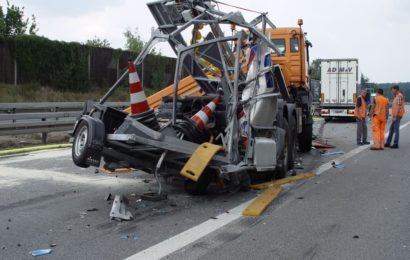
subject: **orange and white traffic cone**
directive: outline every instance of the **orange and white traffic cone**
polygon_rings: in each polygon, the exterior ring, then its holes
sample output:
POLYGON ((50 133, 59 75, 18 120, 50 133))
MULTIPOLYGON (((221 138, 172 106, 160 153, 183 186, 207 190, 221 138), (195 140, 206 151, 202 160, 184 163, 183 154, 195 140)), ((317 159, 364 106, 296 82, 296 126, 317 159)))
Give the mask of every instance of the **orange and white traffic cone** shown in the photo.
POLYGON ((133 62, 130 61, 128 62, 129 80, 130 96, 131 114, 134 115, 138 114, 143 113, 149 110, 150 108, 148 103, 137 72, 135 66, 133 62))
POLYGON ((217 105, 219 104, 220 100, 219 96, 216 97, 204 107, 194 115, 191 118, 191 119, 199 129, 204 130, 208 122, 210 117, 212 116, 214 111, 215 111, 217 105))

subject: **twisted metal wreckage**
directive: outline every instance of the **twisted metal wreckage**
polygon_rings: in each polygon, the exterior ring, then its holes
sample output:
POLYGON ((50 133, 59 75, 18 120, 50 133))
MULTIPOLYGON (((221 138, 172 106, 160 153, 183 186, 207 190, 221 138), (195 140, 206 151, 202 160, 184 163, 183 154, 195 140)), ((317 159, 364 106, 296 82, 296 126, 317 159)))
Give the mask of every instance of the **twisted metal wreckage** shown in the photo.
MULTIPOLYGON (((80 167, 99 166, 102 157, 106 165, 119 163, 133 168, 144 169, 157 175, 162 171, 171 176, 182 175, 185 179, 185 187, 188 192, 196 194, 204 193, 211 181, 223 182, 230 187, 248 187, 252 177, 267 173, 283 178, 292 166, 296 151, 296 136, 301 133, 302 108, 296 108, 285 84, 280 66, 271 62, 271 53, 280 56, 281 52, 269 37, 266 28, 276 28, 265 14, 261 14, 250 22, 246 22, 241 12, 233 12, 225 13, 216 9, 213 1, 193 0, 169 1, 165 0, 146 4, 159 25, 136 59, 129 64, 130 70, 124 73, 98 103, 87 102, 83 114, 74 127, 73 161, 80 167), (177 56, 172 97, 164 97, 158 111, 148 108, 127 113, 103 105, 125 77, 130 73, 130 84, 140 84, 133 66, 141 63, 156 43, 168 41, 177 56), (186 73, 193 77, 202 90, 201 95, 191 96, 178 96, 180 80, 186 73), (231 26, 232 36, 225 36, 222 30, 222 26, 231 26), (184 39, 183 34, 192 31, 192 39, 188 44, 184 39), (292 119, 282 112, 293 110, 292 119), (201 37, 203 31, 208 31, 207 36, 201 37)), ((143 102, 145 96, 143 92, 131 94, 131 103, 143 102)))

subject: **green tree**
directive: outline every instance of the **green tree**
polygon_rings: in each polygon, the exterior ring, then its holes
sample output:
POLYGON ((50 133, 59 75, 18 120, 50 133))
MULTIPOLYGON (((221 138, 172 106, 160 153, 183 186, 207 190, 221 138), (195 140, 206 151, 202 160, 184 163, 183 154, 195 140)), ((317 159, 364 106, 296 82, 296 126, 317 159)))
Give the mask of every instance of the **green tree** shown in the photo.
POLYGON ((111 46, 110 42, 106 39, 101 39, 96 36, 94 36, 94 38, 90 40, 87 40, 85 44, 89 46, 95 47, 99 47, 110 48, 111 46))
POLYGON ((316 80, 321 80, 321 75, 320 60, 318 59, 314 59, 311 64, 309 69, 310 71, 310 75, 311 79, 316 80))
POLYGON ((6 27, 5 21, 5 17, 2 6, 0 4, 0 35, 5 35, 6 27))
MULTIPOLYGON (((27 30, 30 23, 30 18, 25 18, 24 11, 24 7, 19 7, 13 4, 11 4, 7 1, 6 13, 4 13, 2 8, 0 5, 0 31, 1 35, 8 37, 13 37, 25 34, 27 30)), ((29 28, 29 33, 34 35, 38 31, 36 19, 34 15, 32 15, 32 19, 31 24, 29 28)))
POLYGON ((140 53, 145 43, 142 39, 138 32, 138 28, 135 28, 134 32, 129 28, 128 27, 124 33, 126 40, 125 48, 131 52, 140 53))

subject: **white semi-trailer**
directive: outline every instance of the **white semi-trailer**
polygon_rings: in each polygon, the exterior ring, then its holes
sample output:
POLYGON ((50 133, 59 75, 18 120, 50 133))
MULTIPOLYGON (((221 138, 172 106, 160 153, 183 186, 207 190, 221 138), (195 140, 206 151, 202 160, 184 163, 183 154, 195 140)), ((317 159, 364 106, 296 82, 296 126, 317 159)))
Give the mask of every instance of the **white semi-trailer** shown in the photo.
POLYGON ((321 59, 321 115, 326 121, 336 117, 354 117, 355 104, 357 95, 358 95, 360 83, 358 59, 321 59))

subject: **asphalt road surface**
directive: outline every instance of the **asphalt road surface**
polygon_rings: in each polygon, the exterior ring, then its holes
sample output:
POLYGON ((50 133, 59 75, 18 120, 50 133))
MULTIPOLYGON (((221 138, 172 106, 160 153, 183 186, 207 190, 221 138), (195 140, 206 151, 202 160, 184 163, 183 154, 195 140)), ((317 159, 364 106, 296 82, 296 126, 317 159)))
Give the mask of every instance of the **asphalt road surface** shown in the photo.
POLYGON ((70 150, 57 150, 4 158, 0 158, 0 259, 32 259, 31 250, 51 248, 53 253, 37 258, 44 259, 154 259, 162 257, 166 259, 410 259, 410 159, 410 135, 409 116, 402 121, 400 150, 371 151, 366 147, 356 147, 355 142, 355 124, 351 122, 316 122, 314 129, 317 137, 337 146, 335 151, 345 151, 342 156, 321 156, 318 149, 301 156, 303 169, 298 169, 298 173, 314 171, 321 175, 312 179, 286 186, 278 199, 273 202, 261 217, 244 217, 239 213, 250 201, 258 195, 257 191, 229 193, 212 187, 206 196, 197 197, 184 194, 181 181, 169 180, 164 186, 169 199, 161 202, 139 201, 140 194, 156 190, 156 185, 151 175, 140 172, 113 175, 96 173, 94 168, 82 169, 75 167, 71 160, 70 150), (104 197, 109 193, 125 195, 130 200, 129 208, 135 218, 131 221, 125 222, 110 221, 109 216, 112 201, 105 201, 104 197), (341 162, 346 167, 339 169, 330 167, 332 161, 341 162))

